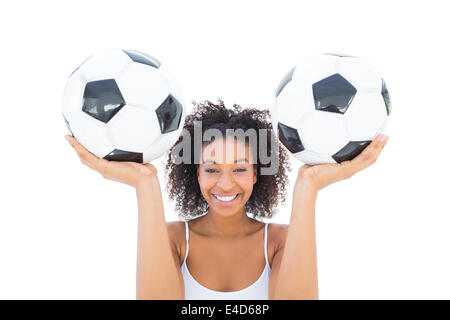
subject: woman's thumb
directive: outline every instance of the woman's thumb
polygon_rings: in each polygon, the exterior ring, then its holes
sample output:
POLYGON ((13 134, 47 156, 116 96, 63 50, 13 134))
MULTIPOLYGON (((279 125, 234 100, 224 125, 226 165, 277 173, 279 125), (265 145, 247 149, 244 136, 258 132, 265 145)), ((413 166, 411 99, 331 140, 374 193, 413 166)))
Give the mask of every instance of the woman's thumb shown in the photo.
POLYGON ((145 163, 147 164, 143 164, 143 166, 141 170, 141 173, 144 174, 149 175, 154 174, 156 170, 155 171, 155 167, 151 164, 149 163, 145 163))

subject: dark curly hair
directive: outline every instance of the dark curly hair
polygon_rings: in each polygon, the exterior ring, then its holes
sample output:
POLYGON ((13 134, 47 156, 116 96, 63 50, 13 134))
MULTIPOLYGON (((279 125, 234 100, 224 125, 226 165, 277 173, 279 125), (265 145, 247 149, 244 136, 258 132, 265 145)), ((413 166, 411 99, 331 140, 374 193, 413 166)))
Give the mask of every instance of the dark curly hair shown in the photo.
MULTIPOLYGON (((267 119, 269 115, 269 110, 263 110, 252 108, 243 108, 235 103, 232 109, 226 108, 222 100, 218 99, 217 105, 207 100, 201 104, 193 101, 194 109, 190 115, 186 116, 184 128, 190 135, 191 150, 194 150, 194 121, 202 121, 202 134, 208 129, 214 128, 220 130, 225 135, 227 129, 241 129, 246 130, 252 128, 256 130, 264 129, 268 131, 266 144, 268 158, 272 155, 271 135, 273 134, 272 125, 267 119)), ((167 183, 166 188, 170 199, 175 201, 175 208, 180 218, 185 220, 205 214, 209 207, 201 192, 197 175, 198 164, 194 161, 194 155, 192 151, 190 164, 176 162, 176 154, 171 151, 184 139, 181 135, 177 142, 167 154, 167 162, 165 166, 165 171, 167 183)), ((254 217, 271 218, 276 211, 279 201, 284 205, 286 198, 286 188, 288 183, 287 172, 291 170, 287 152, 279 144, 275 158, 278 163, 278 169, 276 173, 271 175, 261 175, 261 167, 270 167, 270 163, 266 165, 262 164, 260 160, 259 152, 253 153, 258 156, 255 164, 257 168, 257 181, 254 185, 252 193, 245 205, 245 211, 254 217)), ((257 148, 259 148, 259 135, 257 135, 257 148)))

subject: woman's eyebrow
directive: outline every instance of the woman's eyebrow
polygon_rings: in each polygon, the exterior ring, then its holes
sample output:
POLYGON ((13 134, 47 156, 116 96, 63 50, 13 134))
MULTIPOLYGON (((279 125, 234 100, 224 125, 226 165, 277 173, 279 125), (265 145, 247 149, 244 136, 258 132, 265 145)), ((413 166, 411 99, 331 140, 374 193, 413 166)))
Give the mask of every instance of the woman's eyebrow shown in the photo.
MULTIPOLYGON (((243 162, 247 162, 247 163, 249 162, 248 159, 244 158, 243 159, 239 159, 234 161, 234 163, 243 162)), ((209 163, 213 164, 217 164, 217 162, 213 160, 204 160, 203 163, 205 164, 209 163)))

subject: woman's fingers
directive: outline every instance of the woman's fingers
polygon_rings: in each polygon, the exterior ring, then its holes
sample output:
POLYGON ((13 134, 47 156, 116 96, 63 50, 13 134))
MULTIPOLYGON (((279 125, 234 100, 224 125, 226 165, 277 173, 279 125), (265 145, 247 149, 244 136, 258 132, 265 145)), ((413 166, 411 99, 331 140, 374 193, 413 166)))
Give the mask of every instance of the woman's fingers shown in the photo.
POLYGON ((65 135, 66 138, 77 153, 82 163, 92 169, 100 173, 104 178, 127 184, 135 187, 142 177, 146 179, 156 174, 156 168, 149 163, 143 165, 138 163, 125 161, 110 161, 96 156, 83 147, 76 139, 69 135, 65 135))
POLYGON ((108 163, 107 159, 101 159, 96 156, 90 152, 85 148, 73 137, 69 135, 65 135, 66 139, 68 140, 70 144, 77 153, 82 163, 92 169, 97 171, 103 175, 105 174, 105 170, 108 163))
POLYGON ((141 168, 141 173, 145 174, 146 175, 152 175, 156 174, 156 168, 150 163, 146 163, 145 165, 144 163, 142 170, 141 168))
POLYGON ((302 176, 305 171, 311 167, 311 165, 305 164, 304 164, 300 167, 299 172, 299 176, 302 176))
POLYGON ((347 162, 341 163, 347 166, 348 171, 348 175, 351 177, 356 173, 366 168, 375 162, 386 144, 389 138, 387 135, 380 134, 356 157, 352 160, 347 162))

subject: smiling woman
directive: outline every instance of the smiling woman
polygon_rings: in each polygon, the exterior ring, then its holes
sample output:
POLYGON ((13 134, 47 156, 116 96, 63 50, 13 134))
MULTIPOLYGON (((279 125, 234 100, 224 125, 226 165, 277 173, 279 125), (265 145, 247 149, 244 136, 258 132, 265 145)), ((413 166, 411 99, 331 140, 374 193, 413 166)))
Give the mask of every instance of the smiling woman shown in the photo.
POLYGON ((87 150, 72 136, 65 136, 84 164, 100 173, 105 178, 127 184, 135 188, 138 202, 138 248, 136 286, 138 299, 318 299, 318 283, 315 232, 315 204, 318 191, 330 184, 350 177, 374 163, 386 144, 388 136, 380 135, 354 159, 340 163, 311 166, 305 164, 299 169, 294 187, 290 225, 266 224, 254 218, 271 218, 279 201, 284 202, 287 180, 286 172, 289 168, 285 151, 278 146, 274 148, 270 123, 266 119, 269 112, 255 109, 243 109, 235 104, 230 111, 219 99, 219 104, 208 103, 198 104, 193 114, 186 118, 185 131, 172 151, 187 137, 190 153, 181 155, 187 161, 179 163, 177 153, 170 152, 166 167, 168 196, 176 201, 176 207, 183 221, 166 223, 160 186, 154 165, 129 162, 110 161, 95 156, 87 150), (261 131, 267 130, 269 134, 255 135, 247 144, 246 137, 229 135, 228 130, 261 131), (199 154, 195 152, 197 122, 203 123, 199 154), (273 166, 259 149, 261 145, 271 160, 277 163, 276 170, 263 170, 273 166), (214 129, 216 138, 203 140, 203 135, 214 129))
POLYGON ((250 153, 248 144, 242 143, 231 138, 224 140, 216 140, 204 147, 202 154, 202 164, 198 167, 197 172, 199 184, 204 199, 208 202, 210 214, 214 214, 231 215, 236 214, 236 210, 244 210, 244 206, 251 194, 253 189, 253 184, 257 182, 255 166, 250 163, 254 163, 250 153), (239 153, 244 153, 246 158, 234 160, 232 163, 228 164, 223 161, 228 154, 236 155, 239 153), (215 210, 218 213, 210 213, 215 210))
MULTIPOLYGON (((216 130, 226 137, 229 130, 255 130, 257 134, 255 143, 234 140, 235 144, 231 143, 232 139, 208 141, 203 141, 203 150, 200 163, 195 163, 196 156, 194 152, 189 155, 190 161, 178 164, 173 153, 169 152, 167 164, 165 168, 168 181, 166 188, 171 199, 175 200, 177 212, 182 220, 197 217, 207 213, 213 203, 211 198, 204 188, 213 180, 223 176, 223 171, 232 173, 232 177, 239 178, 245 177, 251 183, 253 190, 244 195, 249 197, 242 202, 246 213, 250 214, 254 218, 272 218, 278 204, 285 201, 287 182, 287 173, 290 169, 287 152, 277 143, 273 145, 272 136, 272 126, 269 120, 269 111, 252 108, 242 108, 235 104, 232 109, 226 108, 222 100, 218 100, 217 105, 207 100, 203 103, 195 103, 196 107, 192 114, 186 117, 184 130, 189 132, 189 137, 195 137, 195 123, 201 122, 202 138, 208 130, 216 130), (265 152, 277 165, 277 170, 272 174, 264 174, 264 170, 274 164, 261 159, 264 155, 259 147, 264 145, 265 152), (259 135, 258 131, 267 131, 267 135, 259 135), (237 159, 237 155, 245 155, 247 156, 237 159), (256 176, 253 183, 251 175, 256 176), (202 189, 201 182, 206 182, 202 189), (225 166, 227 161, 232 163, 225 166), (232 159, 235 155, 236 159, 232 159)), ((227 192, 217 187, 223 193, 215 192, 220 196, 233 196, 237 193, 227 192)), ((190 150, 195 150, 195 139, 190 139, 190 150)), ((181 143, 181 137, 177 143, 181 143)))
MULTIPOLYGON (((201 123, 201 143, 200 156, 196 157, 195 151, 187 157, 183 154, 185 162, 178 163, 177 153, 170 152, 166 166, 166 173, 168 177, 167 190, 171 199, 175 200, 178 213, 183 220, 191 219, 187 222, 174 222, 168 225, 169 234, 179 262, 184 285, 186 299, 266 299, 273 297, 275 280, 271 273, 275 255, 281 248, 288 226, 264 223, 254 218, 268 218, 272 217, 279 202, 284 203, 287 183, 286 172, 290 169, 286 152, 277 143, 268 118, 268 111, 250 108, 244 109, 237 105, 228 110, 220 99, 217 105, 208 101, 196 105, 194 112, 186 118, 184 129, 189 134, 180 137, 178 144, 188 137, 188 151, 195 150, 196 126, 201 123), (274 165, 264 159, 264 154, 277 163, 276 170, 271 174, 265 174, 263 169, 274 165), (253 139, 230 134, 239 131, 243 133, 254 132, 253 139), (215 130, 214 139, 205 139, 209 132, 215 130)), ((176 144, 172 150, 178 149, 176 144)))

